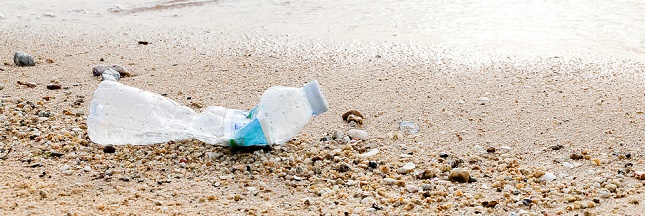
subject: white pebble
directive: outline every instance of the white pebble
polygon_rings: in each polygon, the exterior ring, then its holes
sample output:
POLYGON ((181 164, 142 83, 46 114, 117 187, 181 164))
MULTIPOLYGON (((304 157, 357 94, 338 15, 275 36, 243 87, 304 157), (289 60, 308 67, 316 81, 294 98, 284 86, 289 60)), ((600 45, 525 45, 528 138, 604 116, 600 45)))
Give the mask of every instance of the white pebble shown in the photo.
POLYGON ((415 193, 419 191, 418 187, 412 184, 408 184, 406 187, 406 190, 411 193, 415 193))
POLYGON ((90 166, 88 165, 84 167, 83 169, 84 170, 82 171, 89 172, 92 170, 90 166))
POLYGON ((361 204, 369 205, 370 206, 375 203, 376 203, 376 200, 370 197, 366 197, 361 200, 361 204))
POLYGON ((392 184, 396 183, 396 180, 391 178, 384 178, 384 181, 388 184, 392 184))
POLYGON ((379 153, 379 150, 378 149, 374 149, 370 151, 363 154, 361 154, 361 156, 366 157, 368 157, 373 156, 379 153))
POLYGON ((548 181, 552 181, 556 179, 556 176, 554 174, 549 172, 545 172, 545 174, 539 178, 540 181, 544 180, 548 181))
POLYGON ((416 167, 414 163, 410 162, 407 163, 402 167, 397 170, 400 174, 406 173, 411 171, 412 170, 416 167))
POLYGON ((250 191, 254 191, 258 188, 254 187, 247 187, 246 189, 250 191))
POLYGON ((562 165, 567 168, 574 168, 574 165, 570 163, 566 162, 562 162, 562 165))
POLYGON ((368 136, 366 132, 362 130, 352 129, 348 131, 348 135, 352 137, 353 139, 357 139, 364 140, 368 138, 368 136))

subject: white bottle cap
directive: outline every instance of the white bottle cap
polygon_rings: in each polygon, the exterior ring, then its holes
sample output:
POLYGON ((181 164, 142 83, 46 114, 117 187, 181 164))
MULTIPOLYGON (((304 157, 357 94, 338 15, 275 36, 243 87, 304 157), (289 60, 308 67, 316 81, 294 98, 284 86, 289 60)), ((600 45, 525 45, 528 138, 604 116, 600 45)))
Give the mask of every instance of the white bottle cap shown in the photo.
POLYGON ((317 80, 315 80, 306 84, 305 84, 303 88, 307 99, 313 112, 313 115, 318 115, 325 112, 329 109, 328 107, 328 103, 321 91, 320 86, 317 80))

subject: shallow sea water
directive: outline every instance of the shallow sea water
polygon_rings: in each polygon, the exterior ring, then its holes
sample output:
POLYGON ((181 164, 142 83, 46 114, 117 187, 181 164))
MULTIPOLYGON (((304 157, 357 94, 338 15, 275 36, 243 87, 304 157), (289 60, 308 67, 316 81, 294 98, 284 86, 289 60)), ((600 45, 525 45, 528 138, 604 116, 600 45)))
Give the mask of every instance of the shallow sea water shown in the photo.
POLYGON ((566 0, 562 1, 544 0, 499 0, 493 1, 457 0, 425 1, 421 0, 403 1, 361 0, 348 1, 332 0, 313 1, 215 0, 152 0, 130 1, 123 0, 105 1, 64 0, 56 1, 34 0, 2 2, 0 25, 10 25, 57 22, 99 25, 114 23, 128 23, 162 28, 169 25, 211 29, 218 31, 302 36, 307 38, 349 41, 383 41, 461 47, 478 50, 509 50, 513 52, 549 52, 555 50, 585 54, 590 53, 641 59, 645 58, 645 2, 640 0, 566 0))

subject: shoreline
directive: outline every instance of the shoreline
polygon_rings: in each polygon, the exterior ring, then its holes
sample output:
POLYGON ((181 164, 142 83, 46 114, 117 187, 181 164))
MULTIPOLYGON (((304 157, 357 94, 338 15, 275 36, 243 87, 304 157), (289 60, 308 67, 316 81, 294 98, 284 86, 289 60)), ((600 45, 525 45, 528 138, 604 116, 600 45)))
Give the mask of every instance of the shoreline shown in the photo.
POLYGON ((4 45, 2 72, 2 115, 7 117, 2 145, 14 149, 1 163, 0 181, 7 192, 1 196, 0 212, 7 214, 31 212, 37 214, 115 214, 121 212, 160 214, 309 214, 472 214, 476 212, 493 215, 526 212, 555 214, 637 214, 638 205, 632 200, 643 200, 643 181, 632 177, 634 171, 645 171, 642 152, 644 85, 645 63, 636 60, 603 58, 593 55, 546 55, 541 58, 496 56, 481 60, 482 54, 447 48, 428 49, 392 43, 363 44, 359 43, 339 44, 287 37, 248 34, 242 40, 223 33, 178 28, 164 30, 104 27, 98 30, 113 30, 106 34, 87 29, 74 33, 75 28, 45 27, 35 25, 24 30, 1 27, 4 45), (170 97, 183 105, 199 104, 192 107, 199 112, 211 104, 236 109, 251 109, 264 90, 274 85, 299 86, 313 79, 319 80, 330 104, 328 112, 311 120, 294 141, 268 152, 230 154, 228 148, 210 146, 196 141, 190 141, 142 146, 118 146, 115 154, 103 153, 101 147, 88 141, 82 126, 92 94, 99 82, 90 72, 96 64, 121 64, 137 75, 123 78, 119 82, 170 97), (345 133, 352 128, 339 117, 349 109, 357 109, 367 116, 363 129, 370 135, 369 139, 352 143, 319 140, 338 129, 345 133), (470 170, 470 175, 479 181, 471 183, 450 183, 445 172, 428 179, 419 179, 414 172, 439 169, 455 161, 463 161, 457 166, 470 170), (14 67, 11 57, 18 49, 36 57, 36 67, 14 67), (417 134, 407 135, 397 129, 399 121, 413 121, 420 127, 417 134), (540 182, 532 175, 539 170, 557 175, 554 181, 540 182), (618 185, 609 198, 601 198, 604 188, 611 184, 618 185), (60 90, 48 90, 44 87, 54 79, 64 87, 60 90), (417 167, 408 173, 396 172, 409 161, 417 167), (53 116, 43 121, 38 120, 38 110, 50 112, 53 116), (35 89, 19 85, 16 81, 37 82, 35 89), (360 155, 373 149, 381 150, 376 156, 364 157, 360 155), (574 160, 569 157, 574 154, 589 155, 589 159, 574 160), (499 201, 498 207, 487 207, 482 202, 499 201), (379 169, 369 168, 369 161, 378 163, 379 169), (526 198, 533 200, 528 206, 521 202, 526 198), (150 45, 139 45, 137 41, 149 41, 150 45), (349 171, 342 172, 340 166, 349 166, 349 171), (631 172, 623 169, 631 162, 631 172), (440 153, 448 153, 448 158, 439 157, 440 153), (558 143, 563 149, 552 150, 558 143), (575 168, 565 168, 564 161, 575 168), (52 152, 64 154, 58 158, 52 152))

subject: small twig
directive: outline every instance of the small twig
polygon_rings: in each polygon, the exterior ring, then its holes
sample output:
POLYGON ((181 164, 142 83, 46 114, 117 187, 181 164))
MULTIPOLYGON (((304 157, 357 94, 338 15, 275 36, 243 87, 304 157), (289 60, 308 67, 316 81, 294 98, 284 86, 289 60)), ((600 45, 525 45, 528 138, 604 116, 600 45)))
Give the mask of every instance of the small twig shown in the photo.
MULTIPOLYGON (((11 153, 12 149, 12 147, 8 147, 10 148, 8 149, 6 154, 4 156, 0 157, 0 160, 2 160, 6 159, 9 154, 11 153)), ((5 150, 4 148, 3 151, 5 150)))

